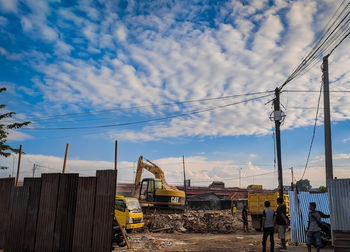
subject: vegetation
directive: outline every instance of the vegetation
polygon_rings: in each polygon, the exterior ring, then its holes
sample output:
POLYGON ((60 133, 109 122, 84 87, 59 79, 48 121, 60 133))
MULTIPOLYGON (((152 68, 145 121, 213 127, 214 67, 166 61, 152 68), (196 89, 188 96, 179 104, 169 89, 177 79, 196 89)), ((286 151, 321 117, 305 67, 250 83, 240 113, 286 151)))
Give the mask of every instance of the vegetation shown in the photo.
POLYGON ((309 180, 307 179, 303 179, 296 182, 296 187, 297 187, 299 191, 310 191, 312 187, 309 180))
MULTIPOLYGON (((24 122, 17 122, 9 119, 13 117, 16 113, 14 112, 2 112, 0 115, 0 156, 2 156, 7 157, 11 155, 11 152, 18 153, 19 153, 19 149, 12 148, 12 147, 7 144, 8 130, 21 128, 30 124, 31 122, 28 121, 24 122)), ((0 104, 0 109, 3 109, 7 106, 3 104, 0 104)), ((0 93, 6 91, 6 88, 0 88, 0 93)))
POLYGON ((323 193, 327 192, 327 188, 324 186, 320 186, 318 189, 318 191, 323 193))

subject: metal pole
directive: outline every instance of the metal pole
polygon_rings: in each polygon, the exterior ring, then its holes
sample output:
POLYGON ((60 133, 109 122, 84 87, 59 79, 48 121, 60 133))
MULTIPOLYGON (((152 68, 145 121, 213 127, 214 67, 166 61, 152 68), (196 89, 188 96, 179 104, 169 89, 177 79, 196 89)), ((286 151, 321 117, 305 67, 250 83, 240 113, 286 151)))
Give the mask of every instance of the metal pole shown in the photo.
POLYGON ((323 57, 322 72, 323 70, 323 80, 324 90, 323 94, 324 96, 324 126, 325 148, 325 158, 326 178, 326 182, 327 182, 331 179, 333 179, 333 172, 332 151, 331 130, 330 108, 329 87, 329 83, 328 62, 328 58, 329 54, 327 56, 323 57))
POLYGON ((68 153, 69 145, 67 142, 66 147, 66 148, 64 160, 62 173, 65 174, 66 170, 66 165, 68 153))
MULTIPOLYGON (((275 121, 276 141, 277 152, 278 166, 278 172, 279 192, 279 197, 282 197, 283 199, 283 181, 282 168, 281 149, 280 129, 280 124, 281 124, 280 120, 276 120, 276 118, 275 117, 275 121)), ((274 109, 275 112, 280 113, 280 92, 279 88, 276 88, 275 90, 274 109)))
POLYGON ((118 140, 116 140, 115 143, 115 156, 114 169, 117 170, 117 165, 118 151, 118 140))
POLYGON ((294 178, 293 171, 293 167, 289 168, 291 169, 292 180, 291 185, 291 190, 294 191, 294 178))
POLYGON ((18 164, 17 172, 16 181, 16 186, 18 186, 20 173, 21 162, 22 150, 22 145, 20 145, 19 153, 18 164))
POLYGON ((185 206, 187 206, 187 191, 186 178, 185 165, 184 154, 183 156, 183 167, 184 181, 185 198, 185 206))

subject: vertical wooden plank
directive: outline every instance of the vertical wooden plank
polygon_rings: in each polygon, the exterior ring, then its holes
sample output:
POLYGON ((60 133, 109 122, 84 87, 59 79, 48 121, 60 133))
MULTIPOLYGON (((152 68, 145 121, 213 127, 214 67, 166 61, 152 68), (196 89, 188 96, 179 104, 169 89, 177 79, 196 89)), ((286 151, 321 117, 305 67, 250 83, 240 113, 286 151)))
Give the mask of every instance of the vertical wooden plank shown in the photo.
POLYGON ((78 179, 78 186, 76 204, 75 220, 74 225, 73 247, 72 251, 77 252, 91 252, 92 238, 92 233, 94 214, 95 201, 96 183, 96 177, 83 177, 78 179))
POLYGON ((0 180, 0 198, 1 196, 0 205, 0 249, 4 248, 5 244, 6 230, 7 223, 10 204, 11 189, 14 185, 15 179, 13 178, 3 178, 1 179, 0 180))
POLYGON ((24 178, 24 182, 23 187, 28 188, 29 192, 29 198, 27 208, 27 214, 26 221, 24 246, 23 247, 25 251, 32 252, 34 251, 35 241, 36 228, 38 215, 40 198, 41 182, 41 178, 24 178))
POLYGON ((40 197, 40 202, 36 233, 35 250, 37 252, 43 252, 52 251, 53 245, 53 240, 55 224, 57 204, 58 189, 59 187, 60 174, 42 174, 42 181, 40 197))
POLYGON ((72 251, 72 245, 74 226, 74 221, 76 205, 76 200, 78 180, 78 174, 63 174, 60 178, 58 198, 54 236, 53 251, 72 251))
POLYGON ((111 241, 113 224, 114 210, 114 204, 116 189, 116 174, 117 174, 115 170, 106 170, 102 171, 96 171, 96 186, 95 209, 93 230, 92 251, 106 252, 110 252, 112 245, 111 241))
POLYGON ((26 220, 27 207, 29 196, 29 188, 21 187, 12 187, 11 192, 11 199, 9 216, 9 220, 7 225, 7 229, 5 245, 5 251, 8 252, 19 251, 23 251, 24 239, 25 228, 26 220))

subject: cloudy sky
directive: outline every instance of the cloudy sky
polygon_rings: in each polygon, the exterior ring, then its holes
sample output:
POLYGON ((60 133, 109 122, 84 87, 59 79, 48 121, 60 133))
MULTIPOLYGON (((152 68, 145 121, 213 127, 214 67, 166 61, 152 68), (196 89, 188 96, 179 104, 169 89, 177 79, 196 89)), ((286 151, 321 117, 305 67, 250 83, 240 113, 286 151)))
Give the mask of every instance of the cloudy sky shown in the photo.
MULTIPOLYGON (((33 164, 37 164, 36 176, 43 172, 57 172, 61 171, 66 142, 70 144, 67 171, 93 176, 95 170, 113 168, 115 138, 119 140, 119 182, 133 182, 136 160, 141 155, 159 164, 165 171, 168 183, 182 184, 182 156, 184 154, 188 178, 196 185, 207 185, 214 180, 224 181, 227 186, 239 186, 239 169, 241 168, 242 186, 259 182, 267 188, 276 188, 277 176, 274 158, 273 124, 269 119, 273 95, 270 91, 282 84, 308 51, 340 3, 338 0, 270 1, 261 0, 203 1, 94 1, 0 0, 0 83, 9 90, 1 95, 2 103, 8 104, 7 110, 17 112, 16 119, 22 121, 29 120, 33 122, 29 128, 10 133, 10 144, 15 147, 22 144, 25 154, 23 159, 22 176, 31 176, 33 164)), ((306 74, 288 84, 281 96, 283 108, 287 115, 282 127, 282 156, 285 184, 291 183, 290 167, 294 167, 296 179, 301 177, 311 139, 318 97, 318 92, 291 92, 295 90, 319 91, 321 78, 319 63, 306 74)), ((334 91, 331 95, 332 129, 335 177, 350 177, 350 93, 334 91)), ((330 90, 350 91, 350 41, 346 40, 330 57, 330 90)), ((323 115, 322 108, 310 163, 305 175, 315 187, 324 184, 324 166, 323 115)), ((0 172, 1 177, 8 176, 16 165, 18 157, 0 158, 1 165, 10 168, 0 172)))

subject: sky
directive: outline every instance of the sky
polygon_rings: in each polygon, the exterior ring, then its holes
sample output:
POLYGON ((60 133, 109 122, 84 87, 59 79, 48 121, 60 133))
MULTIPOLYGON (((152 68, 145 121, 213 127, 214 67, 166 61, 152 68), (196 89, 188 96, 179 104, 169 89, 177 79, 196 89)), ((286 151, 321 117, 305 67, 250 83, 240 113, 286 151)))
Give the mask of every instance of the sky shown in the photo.
MULTIPOLYGON (((69 143, 67 172, 77 172, 84 176, 93 176, 96 169, 113 169, 115 140, 118 139, 118 183, 133 183, 137 159, 141 155, 157 164, 164 170, 168 184, 183 184, 183 155, 185 160, 186 174, 192 185, 208 185, 213 181, 223 181, 228 186, 246 186, 250 184, 261 184, 266 188, 277 188, 277 180, 273 135, 274 125, 269 119, 272 109, 273 90, 284 82, 311 47, 340 3, 336 0, 272 1, 261 0, 203 1, 96 1, 0 0, 0 85, 7 88, 7 92, 0 94, 2 102, 8 106, 1 112, 14 111, 18 114, 12 120, 33 122, 28 128, 9 132, 9 144, 14 147, 23 146, 23 155, 20 178, 32 176, 34 163, 37 167, 34 175, 61 171, 66 144, 69 143)), ((281 95, 281 101, 286 117, 281 128, 284 185, 291 183, 291 167, 293 167, 296 181, 302 177, 312 135, 322 72, 319 63, 305 74, 289 83, 281 95), (312 91, 317 92, 292 92, 293 90, 312 91)), ((350 92, 334 92, 330 94, 331 107, 334 175, 342 179, 350 176, 350 92)), ((350 42, 348 38, 329 57, 330 89, 336 91, 350 91, 350 42)), ((323 123, 323 98, 309 164, 304 177, 310 180, 313 188, 325 184, 323 123)), ((9 168, 0 172, 0 178, 16 173, 18 155, 7 158, 0 158, 0 164, 9 168)), ((145 172, 144 177, 153 177, 145 172)))

